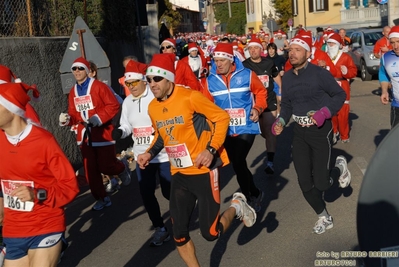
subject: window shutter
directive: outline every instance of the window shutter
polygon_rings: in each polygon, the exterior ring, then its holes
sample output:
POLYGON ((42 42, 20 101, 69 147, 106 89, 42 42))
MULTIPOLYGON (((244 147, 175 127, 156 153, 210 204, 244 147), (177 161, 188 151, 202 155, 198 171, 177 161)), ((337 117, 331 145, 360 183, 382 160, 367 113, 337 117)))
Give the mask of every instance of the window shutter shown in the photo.
POLYGON ((324 11, 328 11, 329 9, 329 1, 328 0, 324 0, 324 11))
POLYGON ((310 0, 308 1, 309 5, 309 13, 315 12, 314 11, 313 4, 313 0, 310 0))

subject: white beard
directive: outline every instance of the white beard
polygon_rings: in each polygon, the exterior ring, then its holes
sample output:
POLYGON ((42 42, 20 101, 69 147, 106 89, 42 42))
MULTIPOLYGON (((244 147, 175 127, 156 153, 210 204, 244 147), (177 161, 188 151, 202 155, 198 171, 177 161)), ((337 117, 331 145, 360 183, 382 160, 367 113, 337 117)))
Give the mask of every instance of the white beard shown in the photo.
POLYGON ((192 70, 193 71, 197 71, 201 66, 201 61, 199 57, 198 56, 194 58, 193 59, 190 55, 189 57, 189 64, 192 70))
POLYGON ((336 57, 339 51, 339 45, 337 44, 332 45, 334 46, 327 45, 327 52, 330 58, 332 58, 336 57))

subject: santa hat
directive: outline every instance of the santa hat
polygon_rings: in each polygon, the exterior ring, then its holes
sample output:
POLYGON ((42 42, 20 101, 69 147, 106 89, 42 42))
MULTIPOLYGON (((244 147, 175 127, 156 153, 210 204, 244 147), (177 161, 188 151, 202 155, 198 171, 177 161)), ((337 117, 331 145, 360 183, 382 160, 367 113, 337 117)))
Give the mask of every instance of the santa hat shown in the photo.
POLYGON ((276 35, 282 35, 284 33, 280 30, 279 29, 276 33, 276 35))
POLYGON ((304 48, 305 50, 310 51, 312 46, 312 38, 308 35, 297 35, 291 40, 290 45, 295 44, 300 46, 304 48))
POLYGON ((175 49, 176 47, 176 40, 175 40, 171 38, 168 38, 162 41, 161 45, 162 47, 162 44, 166 43, 173 46, 175 49))
POLYGON ((35 86, 30 86, 24 83, 5 83, 0 85, 0 105, 1 105, 11 112, 19 116, 23 117, 25 116, 26 106, 30 99, 27 93, 29 90, 33 90, 33 96, 38 99, 39 93, 35 86))
POLYGON ((126 66, 124 76, 125 80, 145 80, 145 75, 147 67, 147 65, 133 60, 130 60, 126 66))
POLYGON ((232 45, 229 43, 219 43, 216 47, 213 53, 213 57, 216 58, 216 57, 221 58, 225 58, 231 60, 229 61, 234 61, 234 54, 232 45))
POLYGON ((335 43, 339 45, 342 43, 342 39, 340 35, 336 33, 333 33, 329 35, 327 41, 327 42, 331 42, 335 43))
POLYGON ((85 58, 81 57, 80 57, 76 59, 73 63, 71 67, 71 72, 73 67, 83 67, 86 71, 87 74, 89 74, 90 70, 90 64, 85 58))
POLYGON ((251 38, 250 42, 248 43, 247 47, 256 46, 261 48, 262 50, 263 48, 262 43, 260 39, 256 38, 251 38))
POLYGON ((333 33, 335 32, 332 30, 328 30, 328 28, 325 32, 324 30, 323 37, 326 37, 327 35, 327 37, 333 33))
POLYGON ((149 65, 147 69, 146 75, 160 76, 163 77, 172 82, 174 82, 175 78, 175 55, 170 53, 165 53, 167 54, 154 54, 152 60, 149 65))
POLYGON ((390 34, 389 32, 388 38, 399 38, 399 25, 395 26, 394 25, 391 29, 390 34))
POLYGON ((232 44, 233 49, 236 48, 238 48, 238 42, 236 41, 234 41, 230 44, 232 44))
POLYGON ((198 52, 198 48, 196 44, 197 43, 189 43, 188 46, 188 52, 190 53, 192 51, 197 50, 198 52))
POLYGON ((22 81, 18 78, 17 78, 15 74, 7 67, 3 65, 0 65, 0 84, 7 83, 16 82, 14 83, 19 83, 22 81))

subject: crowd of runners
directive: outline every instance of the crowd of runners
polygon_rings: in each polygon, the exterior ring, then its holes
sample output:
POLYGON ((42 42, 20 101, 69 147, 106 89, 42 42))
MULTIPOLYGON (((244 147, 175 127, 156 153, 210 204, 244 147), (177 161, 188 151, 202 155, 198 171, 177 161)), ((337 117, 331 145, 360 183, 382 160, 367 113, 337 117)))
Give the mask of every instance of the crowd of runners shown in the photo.
MULTIPOLYGON (((357 69, 349 55, 350 43, 344 29, 318 28, 316 35, 300 27, 290 40, 282 30, 270 34, 263 32, 240 36, 233 34, 213 36, 202 33, 179 34, 161 41, 159 54, 155 54, 148 65, 128 55, 122 60, 126 71, 119 81, 124 93, 121 97, 110 87, 98 79, 95 62, 82 57, 75 59, 70 68, 76 81, 68 96, 68 110, 59 115, 59 126, 70 128, 74 133, 82 155, 85 176, 95 203, 92 207, 94 212, 112 206, 110 194, 131 183, 132 176, 126 156, 116 157, 115 144, 126 138, 133 146, 125 148, 134 158, 141 197, 154 231, 149 245, 158 247, 172 238, 183 261, 189 266, 199 266, 194 244, 189 234, 189 225, 192 212, 198 206, 201 235, 211 242, 227 231, 234 218, 241 220, 247 228, 255 224, 265 193, 256 186, 246 160, 257 134, 265 138, 266 163, 264 167, 265 177, 274 175, 274 156, 279 145, 276 138, 292 119, 294 126, 292 154, 300 190, 315 213, 314 233, 321 234, 333 227, 333 218, 327 210, 323 195, 335 182, 342 188, 348 187, 352 179, 345 156, 338 156, 334 163, 330 163, 332 146, 340 140, 344 144, 350 141, 349 113, 350 97, 350 81, 357 75, 357 69), (240 191, 233 194, 229 208, 220 213, 219 170, 231 162, 240 191), (166 228, 155 192, 159 180, 163 197, 169 202, 172 229, 166 228)), ((5 266, 56 266, 65 245, 64 233, 65 229, 64 207, 73 200, 79 191, 75 172, 52 134, 41 127, 40 118, 29 103, 31 90, 33 99, 41 95, 35 86, 21 82, 8 67, 0 65, 0 165, 1 193, 0 218, 6 251, 5 266), (27 163, 22 166, 18 164, 21 160, 27 163)), ((399 122, 399 76, 396 69, 399 53, 399 26, 384 28, 384 36, 375 52, 381 58, 380 79, 382 90, 381 103, 389 104, 388 88, 393 90, 391 121, 392 128, 399 122)))

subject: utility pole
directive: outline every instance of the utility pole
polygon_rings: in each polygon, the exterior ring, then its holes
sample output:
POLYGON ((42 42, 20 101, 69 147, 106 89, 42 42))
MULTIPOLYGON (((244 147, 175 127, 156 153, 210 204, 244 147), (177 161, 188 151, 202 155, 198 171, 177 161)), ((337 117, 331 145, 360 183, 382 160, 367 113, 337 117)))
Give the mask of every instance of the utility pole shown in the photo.
POLYGON ((209 0, 209 6, 207 6, 208 12, 207 11, 208 17, 208 24, 207 33, 209 34, 213 34, 214 32, 214 13, 213 4, 213 0, 209 0))

